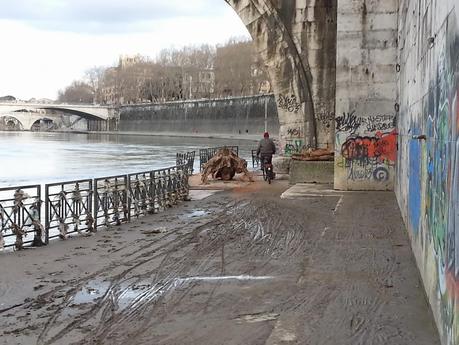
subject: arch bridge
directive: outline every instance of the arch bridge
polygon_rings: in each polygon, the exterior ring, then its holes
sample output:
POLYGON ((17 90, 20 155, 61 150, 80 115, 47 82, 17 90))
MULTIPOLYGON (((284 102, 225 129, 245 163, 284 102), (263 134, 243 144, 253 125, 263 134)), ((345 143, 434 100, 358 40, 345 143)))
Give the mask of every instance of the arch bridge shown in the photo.
POLYGON ((117 108, 111 106, 89 105, 55 104, 13 103, 0 103, 0 118, 5 116, 14 118, 20 122, 24 130, 30 130, 34 123, 40 120, 45 119, 54 120, 61 117, 61 115, 52 114, 56 112, 69 116, 78 116, 79 118, 98 122, 104 122, 111 119, 117 118, 118 114, 117 108))

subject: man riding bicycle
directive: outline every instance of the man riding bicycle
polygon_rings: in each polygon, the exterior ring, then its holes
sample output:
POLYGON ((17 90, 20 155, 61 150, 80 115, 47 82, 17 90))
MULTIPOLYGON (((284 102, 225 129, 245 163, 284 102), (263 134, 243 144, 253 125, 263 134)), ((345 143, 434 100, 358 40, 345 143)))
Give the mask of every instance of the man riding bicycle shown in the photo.
POLYGON ((272 164, 272 157, 276 152, 276 148, 274 143, 272 139, 269 138, 269 134, 270 133, 266 132, 264 134, 264 138, 260 140, 257 150, 257 155, 260 159, 261 164, 272 164))

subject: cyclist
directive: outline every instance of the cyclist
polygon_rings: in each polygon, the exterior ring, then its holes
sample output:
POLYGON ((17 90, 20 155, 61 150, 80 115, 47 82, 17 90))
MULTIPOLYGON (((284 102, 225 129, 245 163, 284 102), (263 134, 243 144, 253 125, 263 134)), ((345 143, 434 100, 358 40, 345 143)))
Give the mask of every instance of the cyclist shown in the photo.
POLYGON ((272 164, 272 157, 276 152, 276 148, 274 143, 272 139, 268 137, 270 133, 266 132, 263 134, 264 138, 260 140, 257 150, 257 155, 260 159, 260 161, 263 165, 263 161, 265 163, 272 164))

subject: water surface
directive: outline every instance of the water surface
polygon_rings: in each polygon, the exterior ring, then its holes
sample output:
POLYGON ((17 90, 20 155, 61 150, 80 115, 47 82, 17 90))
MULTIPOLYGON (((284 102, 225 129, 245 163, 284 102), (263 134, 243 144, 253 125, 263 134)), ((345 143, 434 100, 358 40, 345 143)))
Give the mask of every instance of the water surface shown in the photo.
MULTIPOLYGON (((0 132, 0 188, 4 187, 65 181, 132 173, 157 169, 175 165, 175 156, 177 152, 184 152, 201 148, 228 145, 238 145, 240 150, 240 156, 248 160, 250 166, 250 150, 256 146, 255 142, 246 140, 203 138, 195 138, 123 135, 56 133, 44 132, 0 132)), ((198 168, 199 156, 196 151, 195 168, 198 168)))

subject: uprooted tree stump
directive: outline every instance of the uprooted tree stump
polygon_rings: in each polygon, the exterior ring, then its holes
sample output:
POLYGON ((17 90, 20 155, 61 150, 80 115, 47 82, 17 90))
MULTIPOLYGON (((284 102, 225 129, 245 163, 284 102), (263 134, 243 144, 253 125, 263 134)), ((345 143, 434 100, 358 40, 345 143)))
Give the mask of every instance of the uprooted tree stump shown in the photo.
POLYGON ((208 177, 210 174, 214 178, 219 178, 225 181, 229 181, 238 173, 243 173, 246 178, 250 181, 253 181, 251 175, 247 169, 247 161, 238 157, 233 151, 227 148, 223 148, 218 150, 214 156, 203 166, 203 171, 201 179, 202 183, 204 184, 208 183, 208 177))

